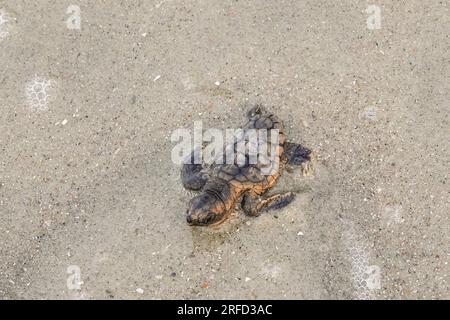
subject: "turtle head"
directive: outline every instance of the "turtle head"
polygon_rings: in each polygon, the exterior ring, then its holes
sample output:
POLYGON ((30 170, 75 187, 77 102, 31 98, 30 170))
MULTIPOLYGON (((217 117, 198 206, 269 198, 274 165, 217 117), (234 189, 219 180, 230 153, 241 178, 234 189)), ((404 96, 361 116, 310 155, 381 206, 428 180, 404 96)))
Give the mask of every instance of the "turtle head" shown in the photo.
POLYGON ((213 224, 222 220, 223 217, 226 210, 225 206, 222 200, 213 195, 208 193, 204 193, 196 197, 191 200, 187 212, 186 220, 189 225, 204 226, 213 224))

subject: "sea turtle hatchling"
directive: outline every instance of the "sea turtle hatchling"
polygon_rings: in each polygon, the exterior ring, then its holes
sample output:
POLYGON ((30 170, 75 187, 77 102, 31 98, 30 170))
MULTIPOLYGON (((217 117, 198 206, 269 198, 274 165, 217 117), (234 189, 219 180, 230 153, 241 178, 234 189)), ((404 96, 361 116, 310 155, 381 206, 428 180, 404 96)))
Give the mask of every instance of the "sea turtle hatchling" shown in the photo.
POLYGON ((245 155, 245 165, 236 160, 239 153, 236 140, 229 148, 234 149, 234 163, 205 165, 194 164, 194 150, 190 156, 190 163, 184 164, 181 170, 181 179, 184 187, 189 190, 201 191, 201 194, 193 198, 190 202, 186 214, 187 224, 198 226, 217 225, 226 219, 239 203, 246 214, 252 216, 258 216, 262 211, 284 207, 294 199, 295 193, 289 192, 266 196, 267 191, 273 187, 286 165, 301 165, 310 161, 311 151, 298 144, 286 141, 283 124, 275 115, 269 113, 260 106, 255 106, 247 114, 247 122, 243 128, 244 131, 248 129, 267 130, 267 143, 269 151, 271 146, 270 131, 278 129, 278 143, 274 150, 276 154, 267 161, 259 161, 259 157, 255 164, 251 164, 247 155, 245 155), (267 167, 274 168, 267 173, 267 167))

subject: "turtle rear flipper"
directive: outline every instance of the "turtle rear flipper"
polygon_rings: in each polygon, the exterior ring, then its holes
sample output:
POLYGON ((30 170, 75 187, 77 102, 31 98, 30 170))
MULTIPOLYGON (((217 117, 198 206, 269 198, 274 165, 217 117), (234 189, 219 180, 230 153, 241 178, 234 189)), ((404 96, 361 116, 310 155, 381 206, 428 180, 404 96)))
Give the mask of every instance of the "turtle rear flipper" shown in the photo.
POLYGON ((247 111, 246 115, 248 119, 250 119, 256 116, 261 115, 267 113, 267 112, 264 107, 263 108, 261 104, 258 104, 256 105, 247 111))
POLYGON ((305 148, 299 144, 295 143, 287 142, 284 145, 284 157, 286 157, 287 163, 289 165, 300 165, 303 163, 311 160, 311 150, 305 148))

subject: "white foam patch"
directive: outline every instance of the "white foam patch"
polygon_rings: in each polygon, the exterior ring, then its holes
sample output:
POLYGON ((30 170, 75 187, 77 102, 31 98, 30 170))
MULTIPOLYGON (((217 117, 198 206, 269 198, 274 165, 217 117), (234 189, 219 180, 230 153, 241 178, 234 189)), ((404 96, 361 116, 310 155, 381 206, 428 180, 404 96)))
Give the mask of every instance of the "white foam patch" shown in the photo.
POLYGON ((387 205, 384 209, 382 213, 382 217, 384 222, 389 226, 402 223, 404 222, 403 215, 403 207, 400 205, 387 205))
POLYGON ((281 267, 277 265, 266 265, 268 266, 264 266, 260 273, 262 275, 268 278, 272 278, 274 279, 279 277, 282 271, 281 267))
POLYGON ((370 106, 372 107, 366 107, 360 114, 360 118, 366 119, 372 121, 376 121, 377 119, 377 111, 378 111, 376 107, 370 106))
POLYGON ((181 79, 182 84, 184 88, 184 90, 188 91, 194 89, 195 87, 195 85, 191 78, 187 76, 187 77, 181 79))
POLYGON ((0 10, 0 41, 7 37, 9 34, 9 23, 8 23, 11 19, 6 11, 2 8, 0 10))
POLYGON ((379 266, 375 265, 371 265, 371 256, 370 249, 367 243, 364 242, 356 231, 354 225, 351 223, 346 223, 347 229, 344 234, 344 242, 349 255, 348 255, 351 266, 352 279, 356 290, 355 295, 358 300, 372 300, 376 298, 375 291, 381 289, 381 270, 379 266))
POLYGON ((44 111, 48 109, 49 102, 55 98, 55 82, 52 80, 48 80, 41 77, 35 75, 33 79, 27 82, 25 90, 26 98, 28 106, 34 111, 44 111))

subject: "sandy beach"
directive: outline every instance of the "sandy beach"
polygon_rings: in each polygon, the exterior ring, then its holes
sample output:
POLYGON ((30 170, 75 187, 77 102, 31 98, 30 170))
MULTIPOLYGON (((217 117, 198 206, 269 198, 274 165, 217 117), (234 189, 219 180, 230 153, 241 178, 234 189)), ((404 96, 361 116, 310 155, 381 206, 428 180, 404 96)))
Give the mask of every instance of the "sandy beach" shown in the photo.
POLYGON ((449 211, 450 5, 445 1, 311 1, 215 1, 199 0, 113 1, 35 1, 31 3, 10 0, 0 4, 0 299, 449 299, 450 221, 449 211), (238 128, 248 107, 260 103, 283 120, 289 140, 301 143, 315 152, 314 173, 305 177, 300 171, 284 172, 275 188, 298 193, 294 202, 280 210, 252 218, 238 210, 218 228, 189 227, 185 220, 186 205, 193 195, 181 187, 180 166, 171 161, 173 131, 180 128, 192 129, 195 121, 202 121, 204 128, 238 128))

